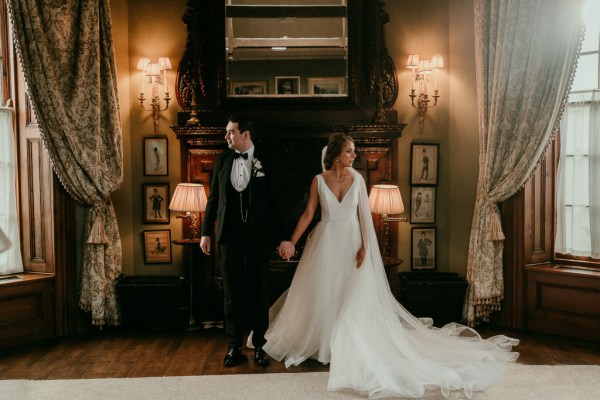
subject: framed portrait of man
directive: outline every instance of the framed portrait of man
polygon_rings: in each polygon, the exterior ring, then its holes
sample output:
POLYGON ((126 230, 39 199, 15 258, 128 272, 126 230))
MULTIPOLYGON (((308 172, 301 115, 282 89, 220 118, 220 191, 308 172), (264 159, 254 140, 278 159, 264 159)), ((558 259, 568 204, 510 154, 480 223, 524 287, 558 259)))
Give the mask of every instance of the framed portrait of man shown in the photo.
POLYGON ((438 162, 439 144, 417 143, 411 143, 411 150, 410 177, 410 185, 430 185, 434 186, 438 184, 438 162))
POLYGON ((149 224, 168 224, 170 221, 170 214, 168 209, 169 201, 169 183, 155 183, 153 184, 143 184, 143 222, 149 224))
POLYGON ((428 227, 426 228, 411 228, 411 270, 436 270, 436 227, 428 227))
POLYGON ((144 138, 144 176, 168 176, 168 139, 164 136, 153 136, 144 138))

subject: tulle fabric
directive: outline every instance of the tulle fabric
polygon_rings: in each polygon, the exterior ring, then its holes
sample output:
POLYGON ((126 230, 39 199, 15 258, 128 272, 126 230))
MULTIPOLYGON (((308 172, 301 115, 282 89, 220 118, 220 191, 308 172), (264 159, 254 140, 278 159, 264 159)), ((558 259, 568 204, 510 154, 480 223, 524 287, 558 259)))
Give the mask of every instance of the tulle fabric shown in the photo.
POLYGON ((270 326, 265 336, 267 340, 264 350, 277 361, 285 360, 285 366, 298 365, 309 357, 330 365, 329 390, 349 388, 374 398, 395 396, 419 398, 423 396, 426 390, 439 388, 446 397, 452 390, 463 390, 467 396, 492 384, 500 378, 507 363, 515 361, 519 354, 510 351, 519 341, 500 335, 484 340, 473 329, 454 323, 438 329, 413 316, 398 303, 390 291, 378 247, 369 207, 365 183, 361 175, 353 169, 354 182, 341 203, 332 195, 321 176, 317 178, 322 220, 310 234, 290 289, 272 306, 270 314, 270 326), (355 258, 362 239, 366 246, 366 257, 361 267, 357 269, 355 258))

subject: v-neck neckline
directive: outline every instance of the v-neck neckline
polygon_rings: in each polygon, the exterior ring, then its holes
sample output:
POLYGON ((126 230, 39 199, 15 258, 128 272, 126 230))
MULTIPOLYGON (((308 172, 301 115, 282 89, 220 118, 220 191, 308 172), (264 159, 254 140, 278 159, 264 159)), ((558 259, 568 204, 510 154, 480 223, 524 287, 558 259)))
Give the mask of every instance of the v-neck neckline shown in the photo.
POLYGON ((352 188, 354 184, 356 179, 354 177, 352 182, 347 191, 343 195, 341 200, 340 201, 327 184, 325 180, 322 175, 323 174, 319 174, 325 186, 330 194, 335 198, 338 203, 338 204, 342 204, 345 199, 352 188))

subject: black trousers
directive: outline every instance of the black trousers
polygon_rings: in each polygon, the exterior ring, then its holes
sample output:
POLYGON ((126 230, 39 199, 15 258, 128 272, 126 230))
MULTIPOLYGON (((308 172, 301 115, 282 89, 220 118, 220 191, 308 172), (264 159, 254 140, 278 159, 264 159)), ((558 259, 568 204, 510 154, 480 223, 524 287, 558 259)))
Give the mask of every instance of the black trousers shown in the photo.
POLYGON ((253 330, 253 346, 262 347, 266 341, 264 336, 269 324, 268 314, 270 306, 270 300, 268 287, 269 281, 269 252, 252 241, 237 238, 234 242, 228 241, 219 243, 223 280, 225 327, 229 347, 241 347, 243 343, 243 336, 245 325, 245 318, 248 313, 250 317, 250 324, 249 329, 253 330))

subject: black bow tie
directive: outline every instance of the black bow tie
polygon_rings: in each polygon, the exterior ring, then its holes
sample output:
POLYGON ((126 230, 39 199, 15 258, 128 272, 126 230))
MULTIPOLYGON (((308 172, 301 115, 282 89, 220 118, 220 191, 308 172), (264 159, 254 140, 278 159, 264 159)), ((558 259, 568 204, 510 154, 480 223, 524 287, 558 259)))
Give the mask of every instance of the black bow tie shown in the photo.
POLYGON ((234 156, 235 158, 236 159, 240 157, 242 157, 242 158, 247 160, 248 158, 248 154, 246 153, 242 153, 236 152, 234 156))

